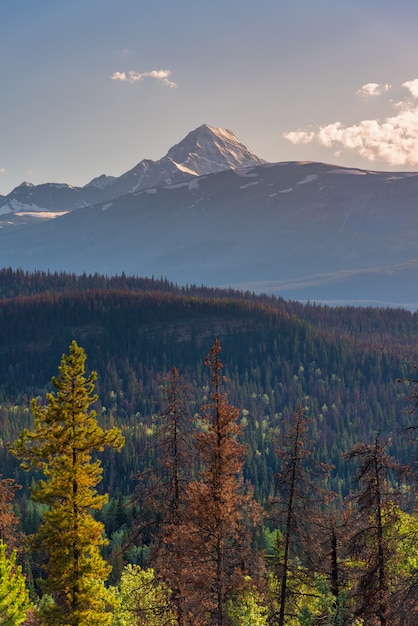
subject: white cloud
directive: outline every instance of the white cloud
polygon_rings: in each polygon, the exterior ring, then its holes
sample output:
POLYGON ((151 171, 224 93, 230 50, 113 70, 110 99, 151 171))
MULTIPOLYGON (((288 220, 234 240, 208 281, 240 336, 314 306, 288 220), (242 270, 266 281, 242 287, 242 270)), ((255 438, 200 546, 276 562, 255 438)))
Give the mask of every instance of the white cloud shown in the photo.
POLYGON ((128 80, 126 76, 125 72, 114 72, 114 73, 111 78, 113 79, 111 80, 117 80, 124 81, 128 80))
POLYGON ((294 144, 306 144, 310 143, 314 140, 315 136, 315 132, 305 131, 300 129, 296 131, 291 131, 284 134, 284 137, 294 144))
POLYGON ((407 88, 410 92, 415 98, 418 98, 418 79, 415 79, 410 81, 406 81, 402 86, 407 88))
POLYGON ((123 82, 127 82, 132 84, 139 81, 149 78, 160 80, 167 86, 171 88, 178 86, 169 79, 171 72, 170 70, 153 70, 141 73, 134 71, 130 71, 126 74, 125 72, 116 72, 111 76, 112 80, 115 80, 123 82))
POLYGON ((371 82, 362 86, 357 92, 357 94, 363 97, 373 97, 378 96, 388 91, 391 87, 391 85, 387 83, 385 84, 380 84, 371 82))
MULTIPOLYGON (((411 102, 405 101, 394 105, 398 110, 397 114, 382 119, 369 119, 361 121, 357 124, 346 126, 340 121, 319 127, 314 131, 301 129, 284 133, 284 138, 295 144, 303 144, 316 142, 325 147, 337 150, 346 149, 355 151, 361 156, 371 161, 380 160, 393 166, 418 165, 418 106, 411 102)), ((418 78, 403 84, 418 99, 418 78)))
POLYGON ((4 167, 0 167, 0 174, 6 173, 4 172, 6 171, 4 167))

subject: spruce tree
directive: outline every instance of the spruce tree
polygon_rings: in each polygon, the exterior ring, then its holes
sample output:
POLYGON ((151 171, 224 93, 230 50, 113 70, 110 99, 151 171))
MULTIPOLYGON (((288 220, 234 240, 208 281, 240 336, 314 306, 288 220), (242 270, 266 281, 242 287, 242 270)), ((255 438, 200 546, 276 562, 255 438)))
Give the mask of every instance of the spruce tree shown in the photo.
POLYGON ((111 603, 111 596, 104 583, 108 576, 110 569, 100 554, 100 548, 107 542, 103 536, 103 524, 94 518, 93 511, 100 510, 107 500, 107 495, 99 495, 96 488, 102 477, 101 460, 93 460, 92 454, 109 447, 119 450, 124 443, 119 429, 115 428, 105 431, 97 423, 95 411, 89 408, 98 400, 94 390, 95 372, 85 375, 85 351, 73 340, 68 355, 63 355, 59 369, 59 375, 51 379, 56 392, 47 393, 47 404, 41 407, 33 398, 32 409, 35 420, 34 431, 25 429, 11 448, 12 454, 23 460, 22 467, 27 470, 34 468, 43 472, 44 479, 39 480, 32 491, 32 499, 47 506, 35 541, 46 555, 46 578, 43 582, 44 591, 52 596, 53 603, 45 603, 43 619, 46 624, 60 626, 94 626, 110 624, 111 618, 108 608, 111 603))

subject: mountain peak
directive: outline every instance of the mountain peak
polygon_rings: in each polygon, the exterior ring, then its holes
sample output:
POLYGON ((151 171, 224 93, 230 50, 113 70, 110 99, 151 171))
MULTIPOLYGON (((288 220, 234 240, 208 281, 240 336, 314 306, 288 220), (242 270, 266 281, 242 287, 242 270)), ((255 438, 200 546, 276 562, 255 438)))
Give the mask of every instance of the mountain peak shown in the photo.
POLYGON ((122 188, 124 189, 123 193, 130 193, 163 185, 175 184, 194 177, 211 174, 231 169, 247 168, 266 163, 241 143, 231 131, 221 128, 212 127, 207 124, 203 124, 187 134, 185 138, 177 144, 170 148, 166 155, 157 161, 143 160, 130 170, 114 181, 107 189, 115 191, 114 195, 122 195, 122 188))
POLYGON ((35 185, 30 182, 26 181, 24 181, 16 188, 33 188, 35 185))
POLYGON ((0 215, 17 211, 67 211, 103 201, 107 202, 112 199, 128 194, 160 186, 170 185, 190 180, 198 176, 212 174, 231 169, 244 169, 266 163, 240 142, 231 131, 202 124, 169 150, 167 154, 156 162, 145 158, 130 170, 118 177, 103 175, 98 176, 81 188, 75 188, 66 184, 47 183, 36 186, 28 182, 24 182, 5 197, 0 197, 0 215))
POLYGON ((116 177, 114 176, 109 176, 105 174, 103 174, 96 177, 84 186, 86 187, 91 186, 99 189, 103 189, 109 185, 114 181, 116 177))
POLYGON ((244 168, 265 163, 243 144, 237 138, 232 132, 226 129, 213 127, 204 124, 189 133, 182 141, 171 148, 166 156, 176 163, 194 172, 198 176, 228 169, 244 168))

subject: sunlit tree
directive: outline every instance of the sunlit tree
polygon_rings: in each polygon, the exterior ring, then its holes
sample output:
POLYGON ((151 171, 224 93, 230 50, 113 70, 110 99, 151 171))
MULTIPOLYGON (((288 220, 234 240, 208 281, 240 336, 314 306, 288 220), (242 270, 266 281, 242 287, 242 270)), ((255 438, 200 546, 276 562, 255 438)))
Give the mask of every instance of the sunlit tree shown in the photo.
POLYGON ((46 556, 45 570, 46 578, 43 582, 43 590, 52 596, 53 602, 45 604, 43 619, 48 624, 59 626, 95 626, 109 624, 111 619, 108 607, 112 599, 104 584, 110 569, 100 554, 100 549, 106 542, 103 533, 103 524, 95 519, 92 513, 101 509, 107 499, 107 495, 99 495, 96 488, 102 477, 101 461, 93 458, 92 454, 107 447, 119 450, 124 443, 119 429, 115 428, 105 431, 98 425, 95 411, 89 408, 98 400, 94 390, 95 372, 85 375, 85 351, 73 340, 68 355, 63 355, 59 369, 59 375, 51 379, 56 392, 47 393, 47 403, 43 407, 34 399, 31 404, 35 420, 34 430, 25 429, 10 449, 15 456, 23 460, 22 466, 27 470, 36 469, 43 473, 44 478, 38 481, 32 491, 32 499, 47 506, 36 538, 36 543, 46 556))
POLYGON ((117 602, 112 621, 110 626, 167 626, 176 622, 171 609, 171 596, 169 588, 164 583, 157 581, 153 568, 143 569, 138 565, 128 564, 123 570, 119 584, 115 591, 117 602))
POLYGON ((10 556, 7 555, 6 546, 0 539, 0 624, 3 626, 17 626, 25 621, 26 616, 31 606, 28 591, 26 587, 26 579, 21 570, 21 567, 16 565, 16 553, 12 552, 10 556))

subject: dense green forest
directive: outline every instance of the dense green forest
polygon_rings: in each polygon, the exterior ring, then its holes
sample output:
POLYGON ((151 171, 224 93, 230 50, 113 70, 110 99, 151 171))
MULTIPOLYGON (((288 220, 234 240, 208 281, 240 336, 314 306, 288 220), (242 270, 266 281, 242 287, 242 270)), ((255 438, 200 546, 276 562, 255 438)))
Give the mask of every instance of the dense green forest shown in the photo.
MULTIPOLYGON (((293 413, 298 402, 302 402, 314 419, 313 436, 316 440, 318 457, 336 467, 331 478, 342 494, 349 489, 349 477, 341 456, 356 442, 369 439, 376 432, 392 436, 395 454, 406 460, 404 443, 398 441, 398 432, 405 424, 405 389, 396 379, 412 377, 418 342, 417 316, 404 310, 359 308, 332 308, 207 288, 178 288, 164 281, 123 277, 113 278, 18 272, 4 269, 0 274, 0 430, 3 440, 14 439, 30 419, 29 399, 44 392, 61 356, 74 338, 87 351, 89 367, 98 373, 99 410, 105 420, 113 420, 125 431, 127 445, 113 475, 113 489, 124 494, 132 489, 131 476, 140 469, 140 458, 130 449, 138 444, 136 431, 149 425, 161 399, 159 378, 176 366, 191 384, 193 410, 198 412, 207 382, 202 361, 215 337, 221 339, 226 373, 230 380, 228 392, 231 402, 245 413, 245 442, 249 449, 245 473, 254 485, 260 498, 264 499, 273 493, 276 463, 272 440, 283 416, 293 413)), ((3 447, 1 460, 4 475, 13 475, 15 469, 3 447)))
MULTIPOLYGON (((155 537, 151 522, 153 516, 138 494, 138 482, 144 494, 152 485, 153 470, 164 456, 155 442, 158 421, 167 409, 167 382, 175 371, 187 387, 187 410, 196 429, 204 432, 201 409, 210 401, 212 383, 204 360, 217 340, 222 346, 223 373, 229 381, 223 385, 231 407, 236 407, 237 436, 242 446, 242 477, 245 485, 251 485, 253 500, 267 512, 252 539, 254 550, 266 551, 269 559, 280 559, 273 544, 276 530, 286 533, 279 514, 270 512, 270 505, 286 490, 290 480, 280 483, 284 460, 292 458, 287 445, 297 416, 306 432, 304 446, 311 449, 309 464, 328 468, 320 487, 335 492, 340 503, 358 489, 358 464, 348 461, 375 454, 390 471, 390 484, 395 487, 394 469, 388 459, 413 467, 415 451, 407 434, 417 418, 408 411, 415 386, 398 380, 413 379, 418 343, 417 315, 404 310, 321 306, 313 303, 303 304, 269 296, 196 286, 179 287, 163 280, 126 277, 82 276, 4 270, 0 272, 0 460, 3 479, 14 479, 21 488, 14 493, 13 504, 21 532, 27 535, 37 532, 43 509, 30 500, 30 488, 40 475, 24 471, 7 447, 26 428, 33 428, 32 397, 42 403, 62 356, 74 341, 86 351, 88 370, 97 372, 95 410, 102 429, 119 428, 125 443, 119 452, 107 448, 98 453, 104 469, 99 491, 110 495, 109 501, 96 515, 111 542, 103 551, 114 567, 109 581, 116 585, 127 562, 145 568, 159 560, 152 553, 155 537), (131 541, 131 530, 138 527, 137 516, 143 516, 141 536, 131 541)), ((353 615, 345 621, 315 621, 311 609, 280 622, 278 605, 266 622, 261 614, 248 623, 233 617, 235 609, 207 624, 321 623, 410 624, 415 621, 384 621, 382 606, 371 621, 355 622, 353 615)), ((266 597, 266 588, 252 584, 235 592, 242 598, 266 597)), ((138 621, 133 623, 182 623, 172 615, 162 622, 138 621)), ((306 584, 312 590, 313 582, 298 582, 298 594, 306 584)), ((402 510, 410 514, 412 497, 402 510)), ((36 562, 31 571, 32 580, 38 575, 36 562)), ((305 497, 313 490, 307 479, 305 497)), ((31 593, 40 594, 35 581, 31 593)), ((206 466, 200 457, 195 467, 206 466)))

